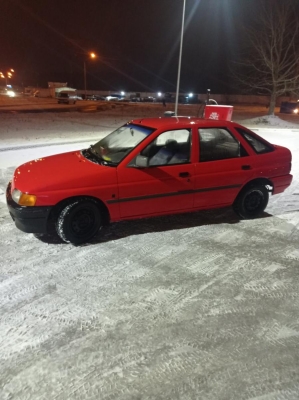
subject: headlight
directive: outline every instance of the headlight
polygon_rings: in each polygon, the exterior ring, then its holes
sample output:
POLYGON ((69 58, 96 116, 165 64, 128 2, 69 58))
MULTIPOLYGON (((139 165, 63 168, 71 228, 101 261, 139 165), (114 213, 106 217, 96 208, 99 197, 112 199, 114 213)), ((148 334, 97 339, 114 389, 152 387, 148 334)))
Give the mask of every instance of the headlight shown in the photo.
POLYGON ((299 110, 298 109, 294 109, 293 112, 293 113, 298 114, 299 110))
POLYGON ((18 204, 24 206, 34 206, 36 202, 36 196, 34 195, 23 193, 19 190, 18 189, 14 189, 12 193, 12 199, 18 204))
POLYGON ((14 97, 15 96, 15 92, 11 90, 9 90, 8 89, 7 94, 9 97, 14 97))

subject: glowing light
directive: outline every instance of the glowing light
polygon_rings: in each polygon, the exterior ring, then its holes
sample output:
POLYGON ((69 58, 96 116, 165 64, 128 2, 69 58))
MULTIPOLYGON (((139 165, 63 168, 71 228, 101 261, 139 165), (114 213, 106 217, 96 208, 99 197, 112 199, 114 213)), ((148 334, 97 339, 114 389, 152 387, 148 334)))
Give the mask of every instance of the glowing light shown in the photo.
POLYGON ((192 98, 193 97, 193 93, 189 93, 189 97, 192 98))
POLYGON ((158 97, 161 97, 162 93, 160 92, 157 93, 158 97))

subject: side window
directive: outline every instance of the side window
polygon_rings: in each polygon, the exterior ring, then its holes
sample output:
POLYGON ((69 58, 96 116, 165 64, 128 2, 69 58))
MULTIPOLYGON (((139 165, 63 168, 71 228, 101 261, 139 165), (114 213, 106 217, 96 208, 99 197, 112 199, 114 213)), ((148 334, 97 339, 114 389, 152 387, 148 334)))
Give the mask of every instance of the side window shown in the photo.
POLYGON ((257 139, 254 135, 250 134, 251 133, 240 128, 236 128, 236 129, 245 139, 249 144, 255 151, 256 153, 260 154, 267 153, 273 151, 273 148, 268 145, 268 144, 264 142, 260 139, 257 139))
POLYGON ((241 157, 242 156, 247 155, 244 149, 241 149, 240 143, 234 138, 230 132, 223 128, 199 128, 198 133, 199 133, 200 151, 200 162, 213 161, 225 159, 241 157))
MULTIPOLYGON (((158 166, 180 164, 184 163, 188 163, 190 160, 191 134, 191 130, 187 129, 182 129, 178 130, 167 131, 162 133, 141 152, 142 156, 148 157, 148 166, 158 166)), ((134 166, 135 159, 129 164, 134 166)))

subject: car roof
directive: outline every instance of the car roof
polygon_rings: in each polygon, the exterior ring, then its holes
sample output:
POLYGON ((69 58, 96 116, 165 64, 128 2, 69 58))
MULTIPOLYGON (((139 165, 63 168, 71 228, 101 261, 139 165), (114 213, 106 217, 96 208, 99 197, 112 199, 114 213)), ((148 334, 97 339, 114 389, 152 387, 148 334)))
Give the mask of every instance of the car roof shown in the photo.
POLYGON ((180 116, 176 117, 172 116, 170 117, 147 118, 137 119, 132 120, 129 122, 137 125, 141 125, 157 129, 164 128, 170 128, 177 129, 181 127, 186 127, 186 125, 199 125, 202 127, 220 127, 234 125, 238 125, 238 124, 225 120, 219 120, 207 119, 196 117, 192 117, 180 116))

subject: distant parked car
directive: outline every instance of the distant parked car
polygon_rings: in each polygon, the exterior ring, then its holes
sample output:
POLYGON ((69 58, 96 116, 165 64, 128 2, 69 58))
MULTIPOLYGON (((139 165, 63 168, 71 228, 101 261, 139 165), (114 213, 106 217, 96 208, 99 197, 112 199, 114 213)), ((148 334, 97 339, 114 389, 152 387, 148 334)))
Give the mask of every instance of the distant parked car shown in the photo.
POLYGON ((298 114, 299 112, 299 99, 296 103, 296 101, 288 102, 282 102, 280 108, 280 113, 291 113, 298 114))
POLYGON ((129 101, 134 102, 140 102, 141 100, 141 98, 139 97, 131 97, 129 100, 129 101))
POLYGON ((78 99, 78 97, 76 93, 74 92, 60 91, 62 92, 59 92, 57 97, 58 99, 58 104, 75 104, 78 99))
POLYGON ((268 204, 269 194, 275 195, 283 192, 292 183, 291 166, 292 154, 287 148, 269 143, 250 130, 234 122, 188 117, 166 117, 168 118, 138 119, 127 123, 93 145, 86 149, 41 158, 25 163, 17 168, 6 192, 8 209, 17 227, 24 232, 33 233, 45 233, 51 231, 51 226, 55 227, 57 233, 63 241, 78 244, 89 241, 107 221, 117 221, 231 206, 240 218, 255 218, 261 215, 268 204))
POLYGON ((146 102, 155 102, 156 100, 157 99, 151 96, 147 96, 141 99, 143 100, 141 101, 146 102))
POLYGON ((97 101, 98 99, 96 95, 88 95, 87 94, 86 99, 89 100, 97 101))
POLYGON ((107 101, 117 101, 120 99, 118 97, 112 96, 106 96, 105 99, 107 101))
POLYGON ((94 95, 87 95, 85 96, 84 94, 84 99, 88 100, 97 101, 101 100, 105 100, 105 96, 103 96, 92 94, 94 95))
POLYGON ((123 100, 125 98, 124 95, 118 94, 113 94, 115 93, 111 94, 107 96, 106 95, 106 100, 109 101, 114 101, 123 100))
POLYGON ((105 101, 106 99, 106 97, 105 96, 97 95, 96 94, 96 99, 99 101, 105 101))

